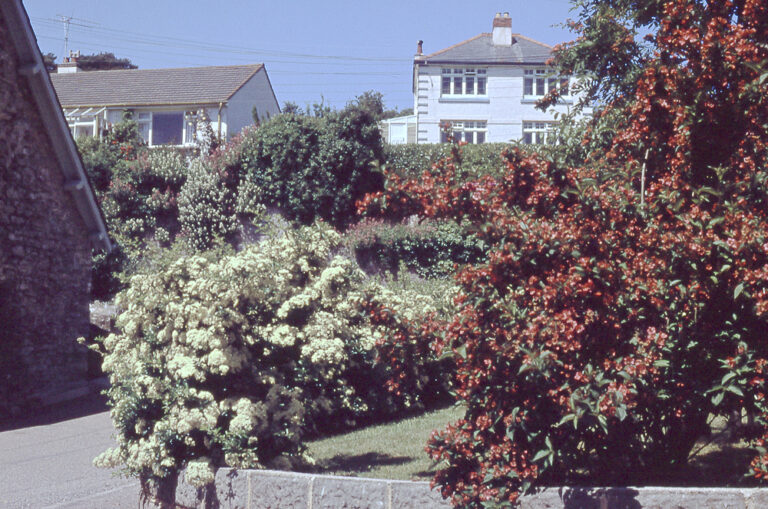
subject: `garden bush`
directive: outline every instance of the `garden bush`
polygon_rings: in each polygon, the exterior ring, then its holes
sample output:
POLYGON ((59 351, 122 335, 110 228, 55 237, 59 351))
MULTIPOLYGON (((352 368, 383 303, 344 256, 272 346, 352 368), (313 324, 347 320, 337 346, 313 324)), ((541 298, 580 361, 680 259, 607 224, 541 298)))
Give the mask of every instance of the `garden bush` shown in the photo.
POLYGON ((263 124, 259 128, 245 133, 241 141, 241 171, 249 176, 262 193, 262 204, 276 208, 288 219, 306 225, 320 218, 341 230, 354 220, 355 202, 367 193, 382 189, 382 177, 371 164, 381 158, 381 139, 376 124, 370 114, 355 108, 349 108, 338 112, 327 112, 321 117, 312 117, 293 114, 282 114, 263 124))
POLYGON ((123 286, 119 275, 143 249, 149 240, 157 240, 166 245, 179 230, 177 199, 182 186, 186 179, 187 167, 186 157, 175 149, 146 149, 135 122, 127 118, 111 127, 102 140, 90 137, 82 137, 77 140, 79 151, 86 171, 106 221, 108 231, 115 245, 115 251, 109 254, 95 253, 93 261, 92 297, 99 299, 109 299, 123 286))
POLYGON ((455 272, 455 266, 470 263, 476 263, 485 257, 484 245, 473 233, 469 232, 453 221, 428 221, 420 223, 401 222, 397 223, 366 219, 349 228, 343 238, 344 244, 363 269, 370 273, 398 273, 402 266, 423 278, 448 278, 455 272))
MULTIPOLYGON (((452 144, 441 143, 443 144, 412 144, 386 145, 383 154, 383 163, 388 171, 402 178, 416 178, 426 171, 430 171, 434 164, 452 155, 452 144)), ((503 173, 506 167, 501 156, 503 149, 516 145, 511 143, 488 143, 476 145, 469 144, 462 146, 460 160, 455 161, 462 170, 456 176, 460 178, 474 178, 485 175, 499 175, 503 173)))
POLYGON ((433 308, 430 299, 409 293, 399 295, 367 281, 352 260, 331 254, 339 247, 339 235, 327 227, 306 227, 284 231, 230 256, 214 253, 183 257, 159 267, 158 272, 134 275, 127 290, 118 295, 118 305, 124 310, 116 322, 120 332, 103 339, 104 369, 110 379, 109 399, 119 445, 100 456, 99 465, 120 466, 145 480, 165 477, 187 464, 193 484, 209 482, 214 468, 224 464, 240 468, 266 466, 281 467, 304 462, 302 440, 320 429, 327 433, 370 419, 380 419, 417 404, 430 394, 396 394, 385 389, 387 363, 375 363, 375 345, 387 331, 372 323, 366 302, 376 302, 403 323, 416 320, 415 311, 428 313, 433 308))
POLYGON ((758 478, 768 478, 768 408, 766 401, 768 346, 764 340, 768 322, 768 9, 766 2, 605 2, 597 0, 578 3, 585 15, 575 26, 584 31, 574 44, 590 59, 573 71, 616 72, 621 62, 640 67, 630 97, 613 104, 614 135, 607 153, 587 155, 590 164, 574 168, 517 150, 508 151, 505 174, 469 180, 457 179, 455 163, 446 161, 416 180, 391 179, 386 192, 369 196, 360 205, 369 212, 397 218, 417 213, 425 217, 459 219, 476 224, 479 236, 491 246, 487 263, 464 267, 457 277, 459 311, 455 318, 424 332, 437 352, 451 351, 456 362, 455 393, 467 409, 465 417, 432 437, 427 450, 442 466, 434 481, 460 507, 513 506, 521 493, 545 484, 637 485, 662 482, 687 463, 697 442, 710 436, 713 417, 729 422, 729 440, 746 440, 758 452, 746 472, 758 478), (622 51, 640 40, 621 23, 649 30, 654 52, 627 57, 622 51))

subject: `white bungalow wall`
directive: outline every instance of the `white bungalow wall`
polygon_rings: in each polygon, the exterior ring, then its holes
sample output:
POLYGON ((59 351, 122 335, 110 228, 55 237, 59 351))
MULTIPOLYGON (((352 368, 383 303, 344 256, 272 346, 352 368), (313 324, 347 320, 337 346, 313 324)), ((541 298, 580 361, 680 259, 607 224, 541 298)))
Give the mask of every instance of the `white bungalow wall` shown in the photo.
POLYGON ((280 113, 279 106, 263 67, 244 85, 232 96, 226 107, 229 132, 230 136, 238 133, 247 126, 253 124, 252 110, 254 106, 257 108, 260 119, 266 122, 267 116, 272 117, 280 113))
MULTIPOLYGON (((524 69, 529 68, 533 69, 542 67, 504 66, 487 66, 487 96, 469 96, 441 98, 441 69, 449 65, 419 65, 414 105, 418 116, 418 143, 438 143, 440 139, 440 121, 478 121, 487 122, 487 133, 486 142, 504 142, 520 140, 523 134, 522 129, 522 121, 555 121, 555 112, 567 113, 573 101, 566 101, 544 112, 535 108, 535 100, 523 98, 523 87, 524 69)), ((473 67, 470 63, 461 67, 473 67)))

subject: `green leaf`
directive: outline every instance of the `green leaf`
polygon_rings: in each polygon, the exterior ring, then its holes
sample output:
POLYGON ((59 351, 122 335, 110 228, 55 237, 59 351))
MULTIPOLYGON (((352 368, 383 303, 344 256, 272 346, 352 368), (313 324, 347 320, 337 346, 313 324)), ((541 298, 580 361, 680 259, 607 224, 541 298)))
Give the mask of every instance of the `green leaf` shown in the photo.
POLYGON ((724 397, 724 393, 723 392, 719 392, 713 396, 711 401, 713 405, 718 406, 722 401, 724 397))
POLYGON ((743 282, 736 286, 736 287, 734 290, 734 299, 737 299, 739 296, 743 291, 744 287, 744 283, 743 282))
POLYGON ((534 456, 532 460, 534 463, 537 462, 542 459, 548 457, 551 453, 551 451, 549 450, 544 449, 537 452, 535 456, 534 456))
POLYGON ((625 420, 627 415, 626 410, 624 406, 620 406, 616 408, 616 415, 620 422, 625 420))
POLYGON ((726 387, 726 390, 735 394, 739 396, 744 396, 744 394, 742 390, 737 386, 733 385, 726 387))

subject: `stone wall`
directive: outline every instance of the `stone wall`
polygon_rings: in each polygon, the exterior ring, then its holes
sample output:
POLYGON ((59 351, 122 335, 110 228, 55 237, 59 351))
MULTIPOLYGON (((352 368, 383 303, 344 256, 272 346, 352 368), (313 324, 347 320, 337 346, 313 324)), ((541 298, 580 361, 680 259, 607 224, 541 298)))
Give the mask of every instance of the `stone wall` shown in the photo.
POLYGON ((90 248, 85 226, 68 191, 64 190, 63 177, 25 77, 18 72, 19 64, 5 21, 0 13, 0 419, 30 404, 55 400, 55 395, 68 391, 85 380, 86 352, 76 341, 77 337, 87 334, 90 273, 90 248))
MULTIPOLYGON (((175 490, 175 504, 157 504, 153 507, 173 507, 177 509, 346 509, 359 508, 394 509, 447 509, 452 506, 435 491, 430 489, 429 483, 316 475, 262 470, 236 470, 225 468, 217 472, 215 484, 206 489, 197 489, 185 483, 182 474, 175 490)), ((768 489, 651 487, 637 488, 562 488, 552 487, 521 499, 520 509, 762 509, 768 507, 768 489)))

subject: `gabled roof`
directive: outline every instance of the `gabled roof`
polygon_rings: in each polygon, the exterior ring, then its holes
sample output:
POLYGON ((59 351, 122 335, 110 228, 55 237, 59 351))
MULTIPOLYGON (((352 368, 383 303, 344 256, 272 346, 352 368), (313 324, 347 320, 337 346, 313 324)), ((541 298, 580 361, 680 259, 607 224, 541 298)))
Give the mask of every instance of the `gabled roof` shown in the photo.
POLYGON ((546 63, 552 55, 553 47, 518 34, 512 34, 512 46, 502 46, 492 44, 492 33, 481 33, 475 37, 428 55, 417 55, 414 59, 420 63, 433 64, 451 63, 462 64, 521 64, 542 65, 546 63))
POLYGON ((72 194, 76 207, 88 230, 89 237, 94 246, 110 252, 111 244, 107 234, 105 222, 96 201, 76 147, 48 76, 26 12, 20 0, 0 0, 0 7, 7 26, 0 28, 8 30, 13 43, 11 47, 3 50, 16 53, 19 65, 18 72, 24 76, 50 141, 53 152, 63 176, 64 188, 72 194))
POLYGON ((263 64, 250 65, 160 69, 149 69, 94 71, 72 73, 52 74, 51 79, 62 107, 93 106, 193 105, 214 104, 226 102, 252 77, 263 68, 263 64))

